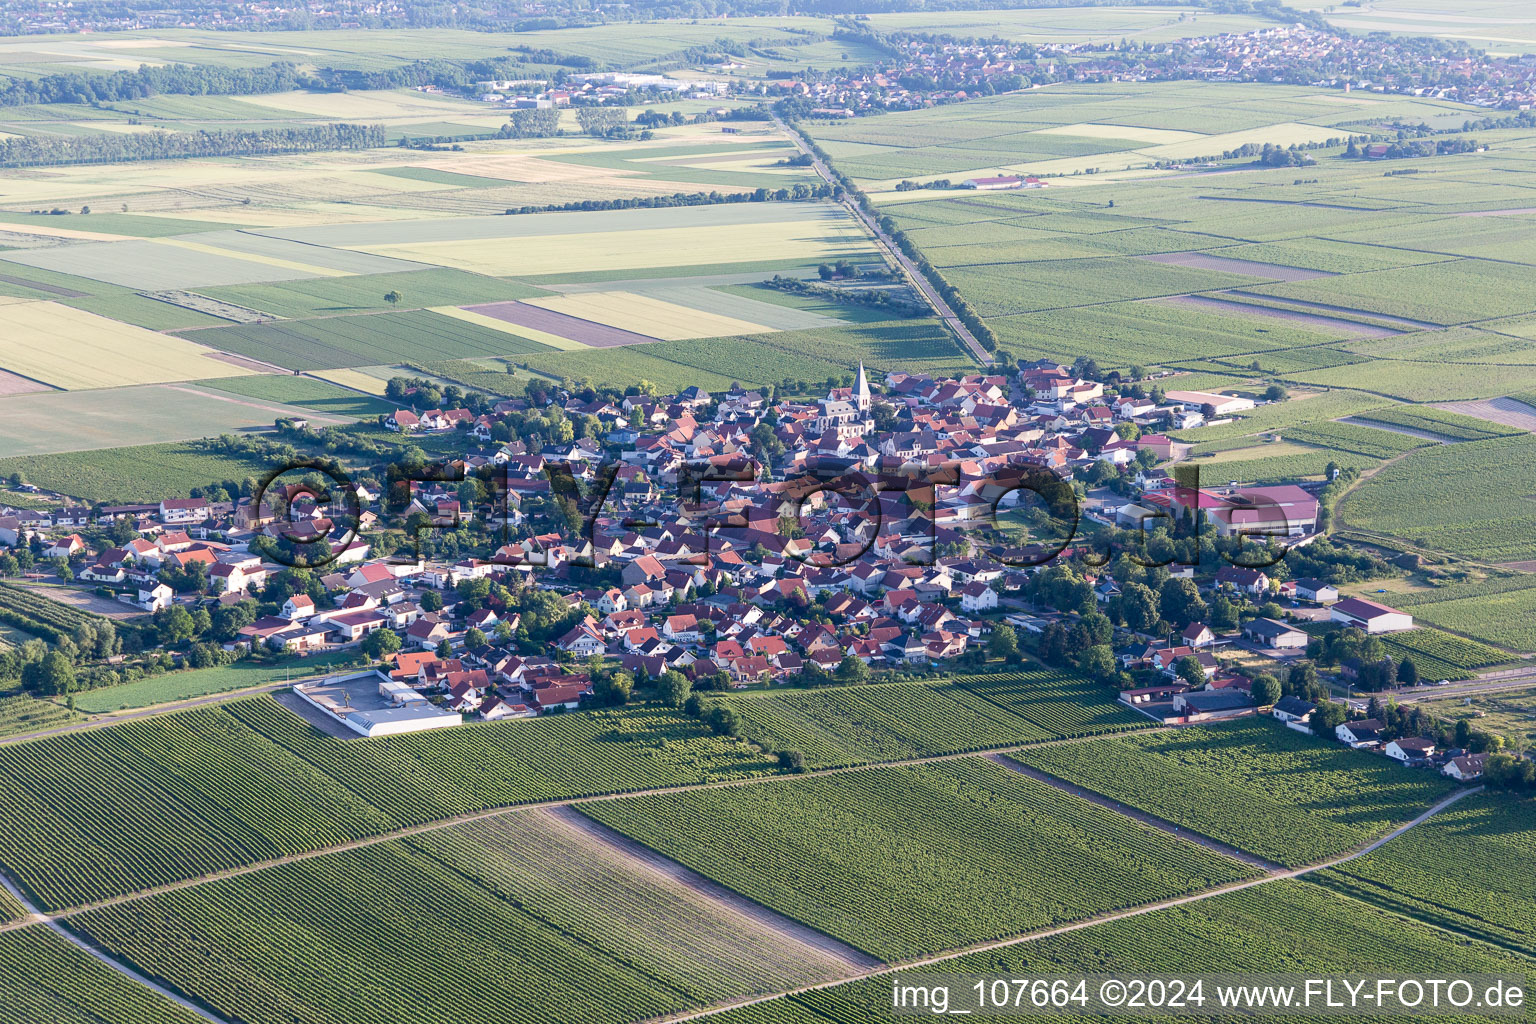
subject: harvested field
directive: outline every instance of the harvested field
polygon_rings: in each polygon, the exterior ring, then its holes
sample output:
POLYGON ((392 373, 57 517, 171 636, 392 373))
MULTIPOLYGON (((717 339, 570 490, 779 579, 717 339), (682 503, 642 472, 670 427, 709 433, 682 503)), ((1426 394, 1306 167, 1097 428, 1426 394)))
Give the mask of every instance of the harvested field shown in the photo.
POLYGON ((584 350, 586 346, 572 340, 530 328, 518 326, 508 321, 470 309, 451 306, 431 307, 431 312, 500 332, 519 339, 556 350, 567 351, 584 350))
POLYGON ((53 390, 49 385, 12 373, 0 370, 0 396, 18 395, 53 390))
POLYGON ((1435 407, 1448 411, 1462 414, 1527 431, 1536 432, 1536 408, 1507 396, 1478 401, 1439 404, 1435 407))
POLYGON ((665 340, 677 340, 770 332, 776 328, 700 309, 677 305, 657 297, 622 291, 609 292, 590 292, 525 300, 524 305, 532 305, 585 320, 633 331, 665 340))
POLYGON ((159 290, 243 284, 322 276, 318 271, 271 265, 236 253, 166 244, 153 240, 131 240, 118 242, 93 243, 0 253, 0 259, 41 269, 72 274, 134 289, 159 290))
POLYGON ((662 339, 625 330, 522 302, 515 301, 465 307, 470 311, 573 341, 587 347, 598 348, 613 347, 654 342, 662 339))
POLYGON ((1167 265, 1183 266, 1197 269, 1233 273, 1280 281, 1297 281, 1320 277, 1336 276, 1328 272, 1305 269, 1224 257, 1198 252, 1148 254, 1139 258, 1167 265))
POLYGON ((368 252, 497 276, 515 276, 670 266, 680 252, 699 262, 720 265, 781 259, 830 260, 865 257, 870 251, 869 242, 853 221, 824 218, 739 225, 684 226, 544 236, 537 243, 518 245, 503 238, 375 245, 368 252))
POLYGON ((185 380, 229 375, 229 367, 210 358, 209 350, 190 341, 164 335, 54 302, 44 301, 0 305, 0 335, 5 339, 0 351, 0 369, 71 390, 185 380))

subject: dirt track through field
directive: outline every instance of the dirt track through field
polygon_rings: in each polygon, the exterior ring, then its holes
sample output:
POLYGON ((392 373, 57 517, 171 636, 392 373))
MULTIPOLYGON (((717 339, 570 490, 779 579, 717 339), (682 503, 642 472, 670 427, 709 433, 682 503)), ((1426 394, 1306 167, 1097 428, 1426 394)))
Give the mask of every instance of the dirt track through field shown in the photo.
POLYGON ((1083 788, 1001 754, 991 754, 989 759, 1004 767, 1068 794, 1173 836, 1193 843, 1271 874, 1284 872, 1284 866, 1254 855, 1151 814, 1131 807, 1091 790, 1083 788))
POLYGON ((783 937, 840 961, 843 965, 863 970, 881 966, 883 962, 837 939, 776 912, 702 875, 680 863, 611 828, 584 815, 572 806, 562 806, 540 813, 620 853, 665 883, 680 885, 721 905, 737 915, 769 929, 783 937))
POLYGON ((468 311, 571 340, 592 348, 615 347, 655 342, 661 339, 633 332, 517 301, 500 302, 461 307, 468 311))
POLYGON ((1346 336, 1373 338, 1390 337, 1402 333, 1396 330, 1323 315, 1263 306, 1223 299, 1215 296, 1190 294, 1165 297, 1153 301, 1195 306, 1248 315, 1269 317, 1346 336))
POLYGON ((1287 282, 1308 280, 1320 277, 1339 276, 1334 273, 1262 262, 1225 257, 1199 252, 1186 252, 1145 255, 1139 258, 1161 264, 1203 270, 1223 272, 1287 282))

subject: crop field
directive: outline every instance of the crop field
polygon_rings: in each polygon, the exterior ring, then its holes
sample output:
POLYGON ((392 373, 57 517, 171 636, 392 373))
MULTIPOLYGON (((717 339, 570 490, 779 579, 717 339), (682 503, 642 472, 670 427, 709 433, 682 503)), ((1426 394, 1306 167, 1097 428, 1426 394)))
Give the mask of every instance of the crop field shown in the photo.
MULTIPOLYGON (((1530 960, 1483 943, 1472 942, 1394 913, 1374 912, 1308 881, 1283 880, 1132 918, 950 960, 934 968, 935 972, 1014 978, 1049 978, 1080 971, 1119 977, 1235 974, 1260 975, 1286 970, 1315 971, 1322 975, 1360 977, 1389 966, 1400 976, 1457 977, 1483 972, 1531 977, 1530 960)), ((791 997, 790 1006, 815 1012, 815 1020, 841 1024, 877 1024, 891 1020, 891 978, 880 977, 791 997)), ((1180 1023, 1210 1018, 1208 1004, 1205 1015, 1168 1016, 1180 1023)), ((1446 1015, 1432 1019, 1466 1021, 1472 1018, 1446 1015)), ((745 1017, 742 1024, 781 1019, 745 1017)), ((1218 1018, 1226 1022, 1250 1018, 1233 1015, 1218 1018)))
POLYGON ((12 795, 0 809, 0 863, 43 904, 55 909, 301 851, 473 810, 553 798, 705 782, 769 771, 770 764, 741 744, 708 736, 697 722, 648 708, 471 726, 368 743, 342 741, 320 733, 269 698, 257 696, 212 708, 196 709, 0 748, 0 767, 10 781, 12 795))
POLYGON ((1536 508, 1521 496, 1536 493, 1536 437, 1525 435, 1439 446, 1413 453, 1362 484, 1341 506, 1342 516, 1352 527, 1398 536, 1415 544, 1486 562, 1509 562, 1536 558, 1536 508))
POLYGON ((835 976, 847 966, 781 936, 653 873, 549 816, 513 816, 271 869, 72 918, 93 940, 206 1002, 225 1017, 260 1024, 298 1020, 435 1021, 467 1015, 530 1024, 563 1018, 613 1024, 835 976), (350 955, 371 961, 369 986, 339 986, 314 964, 340 962, 350 955), (467 963, 500 965, 472 986, 438 965, 463 956, 467 963), (303 940, 279 943, 262 940, 275 929, 303 940))
MULTIPOLYGON (((1508 653, 1496 647, 1431 628, 1417 628, 1383 636, 1382 640, 1388 646, 1415 659, 1426 657, 1440 664, 1461 670, 1477 669, 1505 663, 1512 659, 1508 653)), ((1426 670, 1421 663, 1420 674, 1427 675, 1426 670)))
POLYGON ((1479 584, 1463 596, 1434 593, 1424 602, 1401 602, 1405 608, 1411 607, 1416 620, 1502 647, 1525 652, 1536 651, 1536 588, 1535 579, 1521 589, 1500 590, 1479 584))
POLYGON ((1020 671, 983 675, 955 677, 955 683, 994 704, 1018 715, 1061 737, 1078 737, 1115 732, 1144 727, 1148 722, 1142 715, 1128 710, 1113 700, 1113 694, 1104 687, 1089 680, 1069 673, 1041 667, 1020 671))
POLYGON ((1179 304, 1156 302, 1124 302, 994 318, 990 322, 1005 349, 1019 356, 1055 358, 1070 361, 1080 354, 1098 360, 1101 366, 1153 365, 1181 360, 1229 356, 1245 364, 1275 351, 1306 351, 1331 339, 1326 334, 1259 315, 1228 311, 1220 312, 1179 304))
POLYGON ((1324 872, 1317 879, 1328 887, 1389 910, 1526 953, 1536 939, 1536 897, 1525 881, 1536 867, 1536 804, 1502 795, 1484 793, 1461 802, 1372 854, 1324 872))
POLYGON ((189 489, 219 482, 258 478, 276 468, 264 460, 243 456, 232 456, 207 450, 195 442, 174 442, 41 455, 20 456, 0 459, 0 477, 18 473, 37 486, 89 502, 151 502, 166 497, 186 497, 189 489))
POLYGON ((0 748, 12 790, 1 814, 6 822, 0 842, 0 862, 42 904, 54 909, 380 832, 392 826, 388 818, 303 761, 218 711, 202 709, 0 748))
POLYGON ((657 708, 645 707, 480 724, 429 734, 406 735, 364 745, 341 741, 316 731, 269 698, 253 698, 225 706, 226 712, 334 777, 402 824, 417 823, 484 808, 545 800, 723 780, 776 770, 763 756, 741 744, 711 736, 697 721, 657 708))
MULTIPOLYGON (((7 397, 0 405, 0 448, 13 455, 28 456, 174 441, 239 432, 256 427, 270 427, 278 417, 308 416, 303 409, 256 397, 238 398, 228 392, 200 390, 189 386, 166 384, 71 392, 47 392, 7 397)), ((325 423, 342 422, 342 412, 309 417, 325 423)), ((211 363, 223 370, 232 369, 227 364, 211 363)))
POLYGON ((1402 427, 1435 435, 1452 441, 1474 441, 1516 435, 1518 431, 1484 420, 1449 411, 1423 407, 1389 406, 1358 414, 1355 418, 1364 421, 1402 427))
POLYGON ((1389 359, 1420 360, 1432 363, 1459 363, 1506 366, 1528 366, 1536 361, 1536 352, 1529 340, 1499 332, 1505 329, 1505 325, 1494 325, 1496 329, 1460 328, 1418 332, 1390 337, 1346 342, 1343 347, 1360 355, 1389 359))
POLYGON ((199 382, 200 386, 243 396, 315 410, 333 415, 364 418, 392 412, 396 407, 391 403, 360 394, 354 390, 308 377, 267 375, 250 375, 199 382))
POLYGON ((1130 906, 1244 877, 1247 868, 1033 781, 982 758, 918 766, 881 768, 730 790, 696 791, 581 804, 579 810, 759 902, 889 961, 1130 906))
POLYGON ((277 662, 260 662, 247 659, 216 668, 184 669, 104 688, 81 691, 76 694, 76 708, 88 714, 103 714, 125 709, 139 708, 202 696, 300 679, 334 670, 334 666, 351 656, 349 651, 331 654, 320 654, 277 662))
POLYGON ((1330 304, 1440 324, 1450 325, 1530 312, 1536 308, 1536 301, 1523 286, 1527 272, 1518 266, 1477 260, 1454 261, 1257 287, 1259 293, 1330 304))
POLYGON ((70 711, 64 706, 50 702, 23 696, 0 699, 0 738, 47 729, 81 720, 81 716, 70 711))
POLYGON ((201 289, 210 296, 268 312, 275 316, 298 319, 320 316, 381 311, 392 308, 383 297, 390 292, 399 292, 407 309, 522 299, 545 293, 538 289, 511 281, 441 268, 433 268, 413 272, 287 281, 276 283, 201 289))
POLYGON ((168 243, 173 240, 148 239, 97 243, 14 251, 0 254, 0 260, 16 264, 67 273, 133 289, 156 290, 253 283, 335 274, 323 268, 276 264, 227 250, 168 243))
POLYGON ((898 760, 1015 745, 1054 737, 1058 734, 991 703, 959 685, 883 684, 742 695, 724 698, 721 703, 736 710, 744 720, 746 733, 777 749, 799 749, 806 757, 808 765, 818 768, 898 760))
POLYGON ((981 315, 1003 317, 1013 314, 1237 287, 1251 280, 1237 275, 1159 264, 1127 257, 1115 258, 1093 258, 1004 265, 1000 267, 969 267, 948 269, 945 276, 972 301, 981 315))
POLYGON ((1287 379, 1314 386, 1353 387, 1409 402, 1445 402, 1480 399, 1502 396, 1511 390, 1536 386, 1536 365, 1501 365, 1496 368, 1485 364, 1397 360, 1378 358, 1363 363, 1287 375, 1287 379))
POLYGON ((0 1022, 15 1024, 198 1024, 199 1016, 115 972, 46 927, 34 926, 0 934, 0 1022))
POLYGON ((656 297, 621 291, 613 292, 590 292, 533 299, 527 303, 568 315, 630 330, 664 340, 674 340, 762 333, 774 330, 771 326, 742 320, 665 301, 656 297))
POLYGON ((887 319, 892 314, 874 308, 840 303, 812 295, 801 295, 780 291, 761 283, 737 284, 701 283, 668 282, 662 285, 638 282, 628 287, 631 291, 669 303, 764 325, 767 329, 791 331, 837 326, 845 322, 869 322, 887 319))
POLYGON ((1320 478, 1331 464, 1340 468, 1365 470, 1377 465, 1379 460, 1357 454, 1332 450, 1315 449, 1289 453, 1269 453, 1270 448, 1287 448, 1284 444, 1259 446, 1225 453, 1212 460, 1202 459, 1188 463, 1201 469, 1205 480, 1226 483, 1233 480, 1243 483, 1265 484, 1301 478, 1320 478))
POLYGON ((372 246, 367 252, 494 276, 546 275, 573 272, 650 269, 671 266, 681 252, 691 260, 721 266, 767 260, 831 260, 867 258, 871 251, 868 240, 850 219, 827 216, 814 217, 809 209, 805 219, 794 221, 769 221, 746 225, 719 225, 624 229, 538 237, 537 242, 514 243, 504 238, 458 240, 418 243, 394 243, 372 246))
POLYGON ((507 814, 480 823, 424 833, 406 840, 406 844, 449 866, 549 926, 610 950, 621 950, 634 967, 681 990, 690 1001, 707 1002, 735 996, 776 991, 789 984, 801 984, 844 973, 846 965, 809 947, 787 939, 748 917, 737 914, 686 887, 662 881, 655 872, 553 812, 507 814))
POLYGON ((96 942, 196 995, 226 1018, 262 1024, 303 1020, 347 1020, 361 1023, 440 1020, 467 1014, 519 1024, 559 1019, 579 1006, 582 1020, 617 1023, 686 1008, 692 1003, 667 982, 630 963, 629 947, 606 945, 585 934, 565 934, 485 886, 470 884, 450 866, 402 844, 390 844, 287 865, 119 907, 82 914, 73 920, 96 942), (359 957, 373 964, 366 987, 342 986, 314 966, 359 957), (462 957, 469 964, 498 964, 471 985, 439 965, 462 957), (188 955, 192 948, 220 951, 205 960, 188 955), (274 928, 301 941, 270 942, 274 928))
POLYGON ((732 381, 752 385, 823 381, 830 375, 843 376, 862 362, 873 372, 897 369, 935 374, 974 372, 975 366, 937 320, 923 318, 754 335, 742 338, 684 340, 597 351, 542 354, 516 357, 514 361, 540 374, 577 381, 586 379, 596 386, 626 386, 644 378, 664 388, 681 388, 696 384, 711 389, 728 387, 732 381))
POLYGON ((5 351, 0 354, 0 368, 68 390, 185 380, 242 372, 239 367, 215 360, 210 350, 187 340, 169 337, 99 315, 53 302, 21 302, 0 305, 0 330, 6 337, 5 351))
POLYGON ((1229 725, 1185 728, 1173 735, 1157 734, 1030 749, 1014 755, 1019 761, 1205 835, 1290 867, 1322 860, 1370 840, 1425 809, 1453 788, 1449 781, 1291 731, 1268 719, 1252 719, 1229 725))
POLYGON ((46 640, 55 642, 63 636, 72 636, 76 628, 83 623, 95 623, 101 620, 99 616, 77 610, 72 606, 25 588, 7 584, 0 584, 0 622, 46 640))
POLYGON ((504 333, 425 310, 343 316, 212 329, 197 332, 198 342, 230 352, 268 361, 297 370, 329 369, 437 358, 464 358, 520 353, 535 344, 504 333))
POLYGON ((1320 422, 1283 430, 1284 437, 1289 440, 1331 449, 1350 452, 1376 459, 1386 459, 1435 443, 1428 440, 1408 435, 1350 423, 1320 422))

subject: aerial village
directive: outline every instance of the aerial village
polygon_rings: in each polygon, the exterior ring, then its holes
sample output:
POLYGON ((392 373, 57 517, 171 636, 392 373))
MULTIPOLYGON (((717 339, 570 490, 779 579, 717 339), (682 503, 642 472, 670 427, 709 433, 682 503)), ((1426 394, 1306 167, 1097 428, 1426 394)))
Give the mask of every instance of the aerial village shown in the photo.
POLYGON ((347 655, 352 669, 295 686, 296 710, 343 735, 373 736, 622 703, 640 686, 671 694, 750 687, 835 685, 1018 665, 1026 652, 1102 682, 1107 697, 1166 723, 1191 723, 1264 713, 1409 762, 1474 774, 1481 755, 1391 730, 1362 702, 1333 703, 1335 692, 1380 691, 1418 682, 1410 662, 1395 663, 1377 637, 1414 628, 1411 614, 1341 591, 1323 578, 1354 579, 1391 568, 1374 556, 1329 541, 1318 523, 1329 480, 1246 487, 1189 478, 1182 445, 1163 432, 1218 421, 1255 408, 1251 397, 1160 388, 1159 381, 1096 380, 1097 368, 1040 362, 953 380, 891 372, 876 386, 863 366, 816 401, 775 400, 769 390, 621 395, 529 387, 529 395, 484 408, 398 410, 385 423, 406 442, 434 435, 464 449, 443 478, 321 486, 275 482, 259 495, 38 512, 6 507, 0 517, 0 567, 26 579, 55 581, 140 614, 139 647, 159 646, 162 669, 247 657, 294 658, 300 676, 306 659, 347 655), (529 423, 595 424, 585 437, 545 442, 529 423))

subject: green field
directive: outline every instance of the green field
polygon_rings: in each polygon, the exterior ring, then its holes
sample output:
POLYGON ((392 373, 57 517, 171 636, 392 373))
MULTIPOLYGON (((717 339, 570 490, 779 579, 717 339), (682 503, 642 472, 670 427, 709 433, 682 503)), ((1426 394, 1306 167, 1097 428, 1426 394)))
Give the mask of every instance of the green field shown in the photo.
POLYGON ((1536 508, 1522 496, 1536 493, 1536 437, 1525 435, 1439 446, 1413 453, 1362 484, 1341 506, 1342 517, 1351 527, 1393 535, 1422 546, 1486 562, 1509 562, 1536 558, 1536 508))
POLYGON ((1536 939, 1536 897, 1526 882, 1536 865, 1536 804, 1504 795, 1482 794, 1465 800, 1370 855, 1325 871, 1318 879, 1337 891, 1418 919, 1527 953, 1536 939))
POLYGON ((247 477, 259 478, 277 468, 263 459, 209 452, 196 442, 177 442, 0 459, 0 477, 20 473, 31 484, 90 502, 151 502, 166 497, 186 497, 189 489, 224 481, 240 481, 247 477))
POLYGON ((383 296, 393 291, 400 294, 403 307, 410 308, 473 304, 527 298, 546 293, 541 290, 506 279, 487 277, 441 267, 411 272, 288 281, 269 284, 200 289, 208 295, 283 317, 295 319, 390 310, 383 296))
POLYGON ((803 691, 776 691, 734 695, 721 700, 744 718, 746 734, 774 749, 800 750, 809 766, 820 768, 923 757, 1010 746, 1043 740, 1123 731, 1150 725, 1147 719, 1114 703, 1110 691, 1089 681, 1054 669, 1038 668, 1025 671, 961 677, 937 683, 882 684, 803 691))
POLYGON ((194 1024, 203 1018, 121 975, 45 927, 35 926, 0 934, 0 1021, 10 1024, 194 1024))
POLYGON ((98 615, 82 611, 71 605, 53 599, 43 592, 11 584, 0 584, 0 623, 51 642, 56 642, 65 637, 72 637, 76 629, 83 624, 93 625, 104 620, 98 615))
POLYGON ((198 382, 200 386, 267 401, 278 402, 337 416, 369 418, 394 412, 396 405, 334 384, 308 377, 267 375, 251 375, 198 382))
POLYGON ((279 867, 72 918, 92 939, 204 1001, 228 1019, 260 1024, 309 1020, 427 1022, 466 1017, 533 1024, 564 1018, 614 1024, 835 976, 844 966, 679 886, 658 885, 655 875, 561 822, 539 815, 517 815, 279 867), (370 962, 368 986, 341 986, 313 965, 361 957, 370 962), (460 958, 467 964, 497 964, 469 986, 455 973, 429 967, 460 958), (273 943, 274 933, 295 937, 273 943))
POLYGON ((777 770, 751 747, 710 736, 698 722, 646 707, 468 726, 446 731, 350 743, 322 734, 268 697, 262 696, 0 748, 0 762, 13 794, 0 807, 0 865, 43 904, 54 909, 480 809, 575 796, 716 781, 777 770))
POLYGON ((354 656, 348 653, 314 655, 277 663, 243 660, 215 668, 181 670, 109 687, 81 692, 76 695, 76 708, 89 714, 102 714, 125 709, 132 709, 303 678, 335 670, 334 666, 354 656))
POLYGON ((60 705, 23 696, 0 699, 0 738, 47 729, 81 720, 81 716, 60 705))
MULTIPOLYGON (((174 442, 269 426, 279 417, 304 416, 303 410, 281 404, 280 390, 270 395, 252 395, 258 402, 237 402, 224 395, 205 393, 189 385, 160 384, 84 391, 51 391, 5 397, 0 403, 0 450, 11 457, 0 461, 9 464, 30 457, 77 451, 85 462, 93 461, 92 450, 174 442)), ((337 408, 334 423, 346 414, 337 408)), ((216 369, 220 364, 208 361, 207 368, 216 369)), ((31 481, 45 486, 42 479, 31 481)))
POLYGON ((254 325, 245 325, 197 331, 195 340, 204 345, 299 370, 313 370, 374 365, 435 358, 464 358, 550 351, 546 346, 426 310, 414 310, 406 312, 350 315, 254 325))
POLYGON ((941 375, 974 372, 975 365, 936 320, 916 319, 769 333, 743 337, 662 342, 600 350, 538 354, 516 357, 513 361, 541 375, 622 388, 645 378, 663 389, 679 390, 694 383, 709 389, 726 389, 733 380, 748 386, 804 381, 816 382, 849 373, 862 361, 872 372, 897 369, 941 375))
POLYGON ((581 812, 633 837, 746 896, 889 961, 1135 905, 1245 877, 1244 866, 1037 783, 985 759, 966 759, 915 767, 879 768, 728 790, 706 790, 581 804, 581 812))
POLYGON ((1029 749, 1013 755, 1021 762, 1223 842, 1287 866, 1309 864, 1358 846, 1421 812, 1455 787, 1447 780, 1292 731, 1269 719, 1249 719, 1238 723, 1102 741, 1029 749))

